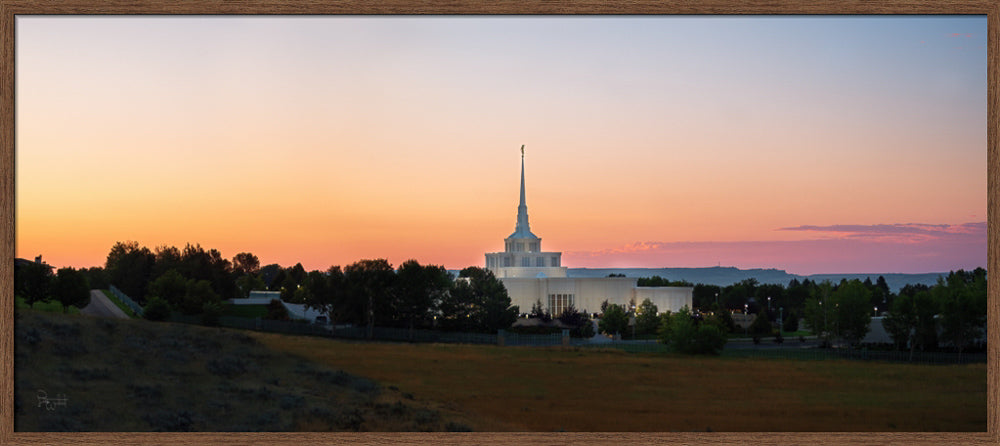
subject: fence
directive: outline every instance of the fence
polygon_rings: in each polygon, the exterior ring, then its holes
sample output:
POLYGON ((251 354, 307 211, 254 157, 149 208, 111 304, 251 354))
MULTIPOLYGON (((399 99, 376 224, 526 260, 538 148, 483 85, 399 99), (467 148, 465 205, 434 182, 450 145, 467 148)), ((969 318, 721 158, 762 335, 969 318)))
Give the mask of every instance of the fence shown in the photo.
MULTIPOLYGON (((224 327, 278 333, 320 336, 345 339, 369 339, 367 335, 368 329, 364 326, 344 326, 324 325, 295 321, 285 321, 248 318, 232 316, 220 316, 219 325, 224 327)), ((379 327, 373 327, 371 340, 402 342, 441 343, 498 344, 497 334, 448 332, 434 330, 379 327)), ((169 321, 190 324, 202 324, 202 316, 173 314, 169 321)))
MULTIPOLYGON (((598 349, 603 348, 617 349, 630 353, 669 353, 669 346, 653 340, 608 340, 594 341, 590 339, 570 338, 566 329, 563 333, 543 334, 522 334, 501 330, 496 334, 454 332, 420 329, 373 327, 371 339, 367 336, 368 330, 366 326, 343 326, 323 325, 299 321, 281 321, 228 316, 220 316, 219 325, 224 327, 277 333, 318 336, 343 339, 399 342, 487 344, 506 346, 567 346, 598 349)), ((722 357, 737 358, 756 358, 814 360, 843 359, 906 362, 921 364, 955 364, 986 363, 986 353, 915 352, 911 362, 909 352, 896 351, 832 349, 789 347, 772 347, 768 348, 723 348, 722 357)), ((202 324, 202 316, 192 316, 173 314, 169 321, 192 324, 202 324)))
POLYGON ((739 349, 724 349, 721 356, 739 358, 760 358, 783 359, 812 360, 846 359, 855 360, 872 360, 921 364, 961 364, 986 363, 988 356, 984 353, 924 352, 915 352, 911 360, 909 351, 891 351, 860 349, 787 348, 743 348, 739 349))
POLYGON ((561 333, 541 334, 521 334, 504 330, 499 330, 497 344, 504 346, 546 346, 569 345, 569 330, 564 329, 561 333))
POLYGON ((665 344, 660 343, 653 340, 602 340, 599 342, 595 342, 588 339, 572 339, 570 345, 577 347, 600 349, 600 348, 621 350, 630 353, 666 353, 670 351, 669 347, 665 344))
POLYGON ((128 296, 116 287, 114 285, 110 285, 110 290, 115 296, 118 299, 132 310, 138 316, 142 317, 144 313, 144 308, 134 301, 128 296))

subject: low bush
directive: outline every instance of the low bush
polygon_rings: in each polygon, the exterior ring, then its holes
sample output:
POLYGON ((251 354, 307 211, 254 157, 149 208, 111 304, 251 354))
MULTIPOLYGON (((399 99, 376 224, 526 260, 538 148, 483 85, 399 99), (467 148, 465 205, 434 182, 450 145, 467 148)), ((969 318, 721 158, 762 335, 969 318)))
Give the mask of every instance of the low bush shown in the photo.
POLYGON ((149 300, 144 309, 143 316, 145 319, 153 321, 164 321, 170 316, 171 310, 170 304, 166 300, 156 297, 154 297, 149 300))
POLYGON ((153 431, 162 432, 188 432, 193 431, 198 420, 198 416, 187 409, 177 411, 165 410, 159 410, 142 416, 143 420, 147 422, 153 431))
POLYGON ((464 424, 453 422, 448 422, 445 427, 446 430, 450 432, 472 432, 472 429, 468 426, 464 424))
POLYGON ((243 374, 247 371, 247 365, 245 361, 238 357, 230 355, 224 355, 220 357, 212 359, 206 362, 206 368, 210 373, 227 378, 233 378, 243 374))

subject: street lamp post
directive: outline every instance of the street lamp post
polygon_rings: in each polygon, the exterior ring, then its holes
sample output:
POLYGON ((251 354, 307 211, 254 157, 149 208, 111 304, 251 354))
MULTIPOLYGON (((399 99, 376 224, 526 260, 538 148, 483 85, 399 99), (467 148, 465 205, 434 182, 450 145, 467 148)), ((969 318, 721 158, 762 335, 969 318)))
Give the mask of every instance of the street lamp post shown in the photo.
POLYGON ((748 334, 748 328, 749 324, 747 323, 748 315, 748 303, 743 306, 745 307, 744 316, 745 336, 749 335, 748 334))
POLYGON ((779 334, 783 332, 783 307, 779 307, 779 317, 778 321, 779 327, 779 334))
POLYGON ((770 314, 771 308, 771 297, 767 297, 768 305, 768 311, 770 314))
POLYGON ((822 301, 819 301, 819 304, 823 310, 824 316, 824 323, 823 327, 824 339, 825 341, 825 335, 827 331, 827 318, 826 313, 827 313, 822 301))

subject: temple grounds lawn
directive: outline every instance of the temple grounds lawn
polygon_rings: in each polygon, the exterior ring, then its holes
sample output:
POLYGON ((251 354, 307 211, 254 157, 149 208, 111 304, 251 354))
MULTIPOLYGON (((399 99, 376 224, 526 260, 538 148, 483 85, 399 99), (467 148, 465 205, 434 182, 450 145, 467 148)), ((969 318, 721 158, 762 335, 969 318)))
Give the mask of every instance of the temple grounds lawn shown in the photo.
POLYGON ((272 349, 300 355, 317 362, 393 386, 427 404, 462 418, 476 431, 978 431, 986 431, 987 401, 986 365, 923 365, 837 360, 794 360, 690 357, 590 349, 347 342, 322 338, 247 332, 272 349))

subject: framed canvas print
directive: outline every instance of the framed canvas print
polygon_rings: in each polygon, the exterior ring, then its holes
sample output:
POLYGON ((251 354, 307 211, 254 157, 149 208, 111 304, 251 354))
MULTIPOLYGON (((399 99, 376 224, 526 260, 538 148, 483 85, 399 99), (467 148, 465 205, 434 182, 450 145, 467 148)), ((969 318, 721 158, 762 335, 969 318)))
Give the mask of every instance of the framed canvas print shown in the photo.
POLYGON ((998 7, 994 2, 847 4, 693 4, 559 2, 528 6, 422 2, 186 3, 2 2, 2 195, 4 250, 0 350, 5 355, 2 438, 19 443, 193 442, 220 443, 362 442, 461 443, 559 442, 985 443, 996 441, 996 283, 987 276, 996 266, 997 76, 998 7))

